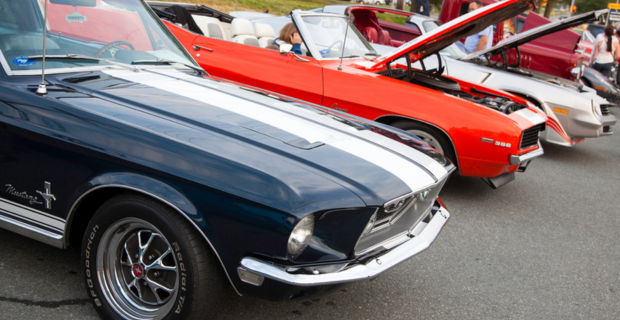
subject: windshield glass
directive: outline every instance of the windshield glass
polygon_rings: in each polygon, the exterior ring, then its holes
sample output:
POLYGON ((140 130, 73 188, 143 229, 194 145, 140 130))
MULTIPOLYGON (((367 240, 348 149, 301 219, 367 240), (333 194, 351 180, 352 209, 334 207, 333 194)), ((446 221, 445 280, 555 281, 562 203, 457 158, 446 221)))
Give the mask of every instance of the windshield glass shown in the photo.
POLYGON ((451 44, 451 45, 441 50, 440 53, 443 56, 447 56, 454 59, 459 59, 468 55, 458 47, 457 44, 451 44))
POLYGON ((322 16, 303 16, 302 20, 311 38, 309 42, 314 44, 316 49, 322 58, 358 57, 362 57, 369 54, 376 54, 375 52, 359 33, 356 28, 351 25, 346 17, 322 16), (345 32, 347 37, 345 42, 345 32), (344 53, 342 52, 343 48, 344 43, 344 53))
MULTIPOLYGON (((164 59, 186 64, 194 64, 185 52, 151 13, 140 0, 48 0, 47 7, 48 14, 46 52, 47 56, 74 54, 90 57, 94 57, 120 63, 130 64, 135 61, 164 59)), ((5 63, 12 71, 33 70, 41 71, 42 63, 40 59, 27 57, 39 56, 43 54, 43 33, 45 0, 0 0, 0 51, 5 63)), ((50 57, 46 62, 46 69, 103 66, 111 66, 108 62, 93 60, 61 60, 50 57)))

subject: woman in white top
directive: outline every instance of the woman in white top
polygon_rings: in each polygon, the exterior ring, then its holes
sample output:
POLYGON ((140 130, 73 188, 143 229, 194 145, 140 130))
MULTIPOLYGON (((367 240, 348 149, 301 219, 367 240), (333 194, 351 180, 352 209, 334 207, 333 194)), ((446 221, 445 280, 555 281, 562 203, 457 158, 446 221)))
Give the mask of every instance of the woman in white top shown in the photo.
POLYGON ((602 33, 597 37, 591 59, 594 63, 592 67, 607 77, 610 76, 613 63, 618 60, 618 56, 620 53, 620 46, 615 36, 614 37, 615 30, 613 26, 607 26, 604 30, 604 36, 602 33))

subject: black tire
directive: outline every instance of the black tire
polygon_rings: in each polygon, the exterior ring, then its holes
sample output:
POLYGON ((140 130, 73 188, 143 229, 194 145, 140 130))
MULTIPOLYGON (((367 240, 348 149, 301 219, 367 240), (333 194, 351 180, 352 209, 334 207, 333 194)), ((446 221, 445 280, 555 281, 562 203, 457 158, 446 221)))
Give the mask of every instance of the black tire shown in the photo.
POLYGON ((456 158, 452 144, 445 134, 436 128, 425 124, 409 120, 401 120, 391 124, 391 125, 402 130, 407 131, 416 135, 426 142, 430 146, 434 148, 448 158, 455 166, 457 165, 456 158), (429 138, 433 140, 435 141, 429 141, 429 138))
POLYGON ((201 236, 188 221, 170 208, 152 199, 131 193, 124 193, 109 200, 97 210, 90 222, 84 236, 82 246, 82 265, 87 293, 94 307, 103 319, 201 319, 213 316, 219 303, 228 287, 225 276, 216 257, 201 236))

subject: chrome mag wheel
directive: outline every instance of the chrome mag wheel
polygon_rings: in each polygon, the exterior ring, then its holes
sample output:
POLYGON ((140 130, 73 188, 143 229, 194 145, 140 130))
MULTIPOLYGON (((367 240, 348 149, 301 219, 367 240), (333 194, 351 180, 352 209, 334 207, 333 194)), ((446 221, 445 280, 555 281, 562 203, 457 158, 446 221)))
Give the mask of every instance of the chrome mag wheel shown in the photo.
POLYGON ((126 218, 113 223, 103 234, 97 252, 97 274, 103 294, 110 305, 118 314, 128 319, 160 319, 166 316, 172 310, 179 286, 179 266, 172 247, 163 234, 151 224, 138 218, 126 218))
POLYGON ((431 134, 425 131, 413 129, 411 129, 406 131, 417 136, 421 139, 428 145, 438 151, 439 153, 444 154, 444 151, 438 139, 431 134))

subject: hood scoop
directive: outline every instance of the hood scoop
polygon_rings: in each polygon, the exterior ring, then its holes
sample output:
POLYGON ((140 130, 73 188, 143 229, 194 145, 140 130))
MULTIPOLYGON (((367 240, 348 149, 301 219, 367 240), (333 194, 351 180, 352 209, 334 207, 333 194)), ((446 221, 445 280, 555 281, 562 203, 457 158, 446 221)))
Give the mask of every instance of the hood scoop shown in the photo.
POLYGON ((310 150, 324 145, 326 143, 320 141, 314 142, 310 142, 305 139, 296 136, 292 134, 277 128, 261 122, 252 120, 237 125, 243 128, 266 136, 271 138, 282 142, 288 145, 301 149, 306 150, 310 150))

